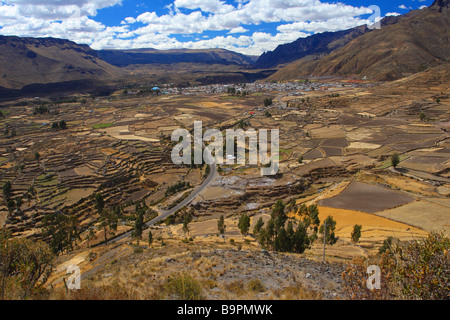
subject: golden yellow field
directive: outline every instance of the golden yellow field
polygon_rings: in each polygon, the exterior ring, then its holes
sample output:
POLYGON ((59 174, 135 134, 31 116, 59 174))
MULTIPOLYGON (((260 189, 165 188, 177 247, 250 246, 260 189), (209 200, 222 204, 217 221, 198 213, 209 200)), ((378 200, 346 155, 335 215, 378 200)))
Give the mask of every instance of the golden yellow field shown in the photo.
POLYGON ((354 225, 357 224, 362 225, 362 235, 360 241, 361 244, 366 244, 382 242, 385 239, 390 236, 403 240, 410 240, 427 236, 427 232, 423 230, 409 225, 371 214, 349 210, 332 208, 319 206, 319 217, 322 222, 329 216, 332 216, 337 223, 335 232, 338 237, 346 241, 351 241, 351 235, 354 225))

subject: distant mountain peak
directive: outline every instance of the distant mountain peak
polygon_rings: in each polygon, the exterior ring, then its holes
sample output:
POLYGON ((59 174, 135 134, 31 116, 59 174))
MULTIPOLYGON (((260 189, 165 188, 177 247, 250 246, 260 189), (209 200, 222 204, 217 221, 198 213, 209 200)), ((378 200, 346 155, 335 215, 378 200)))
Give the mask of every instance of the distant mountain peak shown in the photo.
POLYGON ((440 8, 440 10, 444 8, 445 9, 446 9, 450 8, 450 0, 435 0, 431 6, 433 9, 433 7, 440 8))
POLYGON ((343 46, 314 60, 303 58, 287 65, 278 70, 269 80, 286 80, 312 76, 345 76, 389 81, 402 78, 440 64, 450 62, 450 52, 448 48, 448 39, 450 35, 450 0, 436 0, 430 8, 425 10, 414 10, 403 16, 398 17, 394 20, 382 19, 382 28, 374 32, 367 32, 357 37, 343 46))

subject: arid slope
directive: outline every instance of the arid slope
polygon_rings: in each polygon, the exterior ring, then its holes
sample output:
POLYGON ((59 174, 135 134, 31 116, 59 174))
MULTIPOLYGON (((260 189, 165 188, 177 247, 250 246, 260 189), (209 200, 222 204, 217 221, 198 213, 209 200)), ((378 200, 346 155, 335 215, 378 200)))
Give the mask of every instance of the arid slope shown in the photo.
POLYGON ((272 80, 280 80, 293 79, 310 75, 317 76, 326 76, 330 75, 366 77, 377 80, 393 80, 422 71, 431 66, 437 65, 450 61, 450 12, 447 1, 436 2, 430 7, 425 9, 413 11, 403 17, 396 23, 384 26, 379 29, 365 34, 355 39, 345 46, 318 60, 312 61, 299 60, 280 70, 271 77, 272 80))
POLYGON ((27 85, 37 83, 53 83, 67 81, 88 79, 103 80, 120 76, 123 72, 118 68, 113 66, 99 59, 96 52, 86 45, 79 45, 71 41, 51 38, 30 38, 8 37, 0 36, 0 87, 15 89, 19 89, 27 85))

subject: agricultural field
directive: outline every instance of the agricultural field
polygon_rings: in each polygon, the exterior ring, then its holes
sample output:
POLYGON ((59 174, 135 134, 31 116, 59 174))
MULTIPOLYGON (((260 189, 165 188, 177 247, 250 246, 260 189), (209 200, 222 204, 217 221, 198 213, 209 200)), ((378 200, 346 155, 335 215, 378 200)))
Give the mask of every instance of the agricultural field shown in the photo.
MULTIPOLYGON (((17 237, 48 240, 48 217, 73 217, 78 238, 58 258, 55 272, 49 282, 54 288, 62 288, 64 272, 68 265, 75 264, 82 268, 84 279, 106 286, 117 280, 124 286, 142 287, 149 276, 161 285, 171 272, 191 270, 202 262, 205 266, 197 270, 196 276, 207 290, 207 298, 260 299, 300 296, 311 298, 346 298, 336 281, 342 270, 340 264, 355 258, 376 254, 388 236, 404 241, 423 238, 433 231, 450 233, 450 181, 449 90, 444 84, 423 88, 417 96, 405 98, 400 89, 396 91, 369 83, 351 87, 337 81, 327 84, 326 89, 308 90, 293 96, 276 89, 255 91, 243 97, 200 91, 158 94, 125 94, 122 89, 108 96, 98 97, 80 95, 70 102, 61 102, 50 99, 24 99, 4 103, 0 128, 4 133, 0 138, 0 171, 2 184, 12 184, 7 198, 3 192, 0 210, 0 224, 17 237), (279 172, 274 176, 261 176, 263 164, 203 165, 174 165, 170 156, 175 143, 171 139, 172 132, 178 128, 193 129, 194 121, 202 121, 203 128, 228 129, 280 129, 279 172), (268 261, 261 253, 262 245, 253 230, 260 218, 267 226, 275 203, 279 200, 286 204, 286 212, 295 229, 301 224, 300 205, 317 205, 320 223, 330 216, 336 223, 337 242, 327 247, 326 258, 332 270, 325 276, 320 276, 322 254, 321 235, 311 227, 308 232, 319 237, 301 255, 274 253, 268 261), (145 227, 139 240, 130 236, 135 227, 138 212, 143 212, 145 227), (257 271, 269 264, 280 270, 276 277, 271 280, 269 270, 258 278, 257 271), (238 223, 243 214, 250 217, 249 231, 243 236, 238 223), (358 244, 352 241, 351 235, 354 225, 363 226, 358 244), (146 259, 153 261, 139 272, 129 269, 129 264, 141 264, 146 259), (105 212, 116 216, 114 229, 105 224, 105 212), (218 236, 218 221, 222 215, 227 229, 218 236), (245 284, 240 273, 245 269, 253 283, 245 284), (234 263, 227 265, 218 260, 222 257, 233 257, 234 263), (391 162, 392 154, 399 154, 399 164, 394 168, 391 162), (155 243, 147 246, 146 240, 151 232, 155 243), (259 287, 247 295, 245 285, 259 287), (274 99, 272 105, 264 105, 267 97, 274 99), (46 112, 36 112, 38 106, 45 106, 46 112), (422 111, 427 114, 426 120, 418 116, 422 111)), ((318 80, 311 85, 320 88, 325 85, 318 80)))

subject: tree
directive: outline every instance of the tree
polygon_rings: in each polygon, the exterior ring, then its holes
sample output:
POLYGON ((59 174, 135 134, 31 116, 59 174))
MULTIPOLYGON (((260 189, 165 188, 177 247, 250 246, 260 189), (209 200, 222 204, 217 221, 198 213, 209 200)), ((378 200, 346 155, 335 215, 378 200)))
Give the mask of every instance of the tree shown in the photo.
POLYGON ((48 107, 47 107, 44 105, 39 105, 41 106, 36 106, 34 109, 33 114, 41 114, 48 113, 49 111, 48 107))
POLYGON ((149 246, 151 246, 153 242, 153 235, 150 229, 149 231, 148 238, 148 242, 149 246))
POLYGON ((273 246, 275 238, 275 224, 273 219, 272 218, 267 222, 265 234, 266 239, 266 243, 267 247, 272 247, 273 250, 273 246))
POLYGON ((101 193, 97 193, 95 196, 95 207, 97 210, 99 214, 101 214, 105 206, 104 198, 103 197, 101 193))
POLYGON ((317 232, 319 225, 320 225, 319 212, 318 208, 316 204, 313 204, 308 207, 308 215, 309 219, 307 219, 314 228, 314 232, 317 232))
POLYGON ((392 153, 390 160, 391 158, 391 164, 394 168, 398 168, 397 167, 400 162, 400 158, 398 154, 399 153, 394 153, 393 155, 392 153))
POLYGON ((244 129, 245 126, 248 125, 243 119, 241 119, 238 121, 238 125, 240 129, 244 129))
POLYGON ((264 99, 264 106, 267 107, 272 105, 273 103, 273 99, 271 98, 268 98, 264 99))
POLYGON ((264 221, 263 221, 262 217, 260 217, 254 227, 253 232, 254 235, 258 235, 261 231, 261 229, 262 229, 264 225, 264 221))
POLYGON ((39 286, 46 282, 51 273, 55 257, 48 245, 41 241, 19 238, 11 238, 11 233, 0 229, 0 296, 1 300, 10 299, 27 299, 38 291, 39 286))
POLYGON ((10 216, 14 210, 16 203, 13 199, 9 199, 7 202, 7 206, 9 214, 10 216))
POLYGON ((247 235, 250 227, 250 217, 246 214, 242 214, 241 218, 239 220, 238 227, 242 235, 245 236, 247 235))
POLYGON ((10 199, 12 191, 12 186, 10 181, 6 181, 3 186, 3 192, 4 198, 6 201, 10 199))
POLYGON ((292 252, 301 254, 302 253, 310 246, 310 239, 307 234, 307 227, 302 223, 300 223, 296 230, 292 240, 292 252))
POLYGON ((356 244, 357 243, 359 242, 361 235, 362 226, 357 224, 355 224, 352 232, 351 235, 352 242, 356 244))
POLYGON ((285 228, 283 227, 279 229, 278 230, 277 235, 274 244, 274 250, 280 252, 289 252, 291 248, 290 248, 288 236, 285 228))
POLYGON ((382 245, 379 249, 379 254, 382 254, 388 252, 393 252, 395 249, 399 240, 391 236, 390 236, 384 240, 382 245))
POLYGON ((227 90, 228 94, 231 95, 235 95, 236 93, 236 88, 232 87, 229 87, 227 90))
POLYGON ((18 197, 16 198, 15 199, 15 205, 17 209, 18 210, 20 211, 23 204, 23 199, 22 197, 18 197))
POLYGON ((185 234, 185 236, 189 235, 190 227, 189 229, 189 224, 192 220, 192 218, 191 214, 187 213, 184 215, 183 222, 183 231, 185 234))
POLYGON ((108 221, 110 233, 115 234, 117 231, 118 226, 119 218, 115 211, 111 209, 108 215, 108 221))
POLYGON ((67 125, 65 121, 63 120, 62 119, 59 123, 59 127, 63 130, 67 129, 67 125))
POLYGON ((274 235, 276 239, 278 233, 281 228, 284 228, 285 224, 287 220, 287 217, 285 213, 285 205, 282 200, 278 200, 275 205, 272 211, 271 218, 273 220, 275 229, 274 230, 274 235))
POLYGON ((80 239, 80 229, 78 220, 74 216, 70 216, 59 211, 48 214, 44 216, 43 223, 43 234, 44 238, 50 238, 50 248, 52 249, 53 253, 57 255, 64 252, 66 250, 74 250, 74 243, 80 239))
POLYGON ((369 300, 381 299, 386 300, 447 300, 450 295, 450 288, 448 282, 448 271, 450 267, 449 251, 450 247, 450 239, 442 233, 433 232, 426 238, 393 244, 388 246, 390 251, 366 258, 355 258, 348 266, 342 275, 343 281, 343 288, 352 299, 369 300), (367 268, 370 264, 380 267, 381 277, 380 281, 382 285, 380 290, 370 290, 367 286, 367 268))
POLYGON ((136 217, 134 227, 132 233, 132 238, 137 240, 137 245, 139 248, 139 241, 142 237, 143 230, 144 226, 144 210, 140 209, 136 212, 136 217))
POLYGON ((419 116, 421 122, 422 121, 423 122, 426 118, 426 114, 423 112, 421 112, 419 116))
POLYGON ((58 122, 53 122, 52 125, 52 129, 59 129, 59 126, 58 122))
POLYGON ((114 235, 117 230, 118 222, 118 217, 114 212, 113 210, 112 210, 108 212, 107 210, 103 210, 100 215, 101 215, 100 219, 100 223, 99 227, 104 230, 104 241, 107 242, 107 237, 108 233, 110 233, 114 235))
POLYGON ((224 221, 224 217, 225 216, 221 215, 218 221, 218 230, 220 235, 224 235, 226 228, 225 222, 224 221))
POLYGON ((88 247, 90 247, 90 241, 93 240, 97 239, 97 237, 93 229, 94 228, 90 228, 88 234, 86 238, 88 242, 88 247))
POLYGON ((336 243, 338 239, 335 235, 334 230, 335 232, 336 226, 336 221, 333 220, 332 216, 328 216, 320 228, 319 232, 322 234, 325 232, 325 242, 330 245, 332 245, 336 243), (326 224, 326 229, 325 231, 324 228, 326 224))

